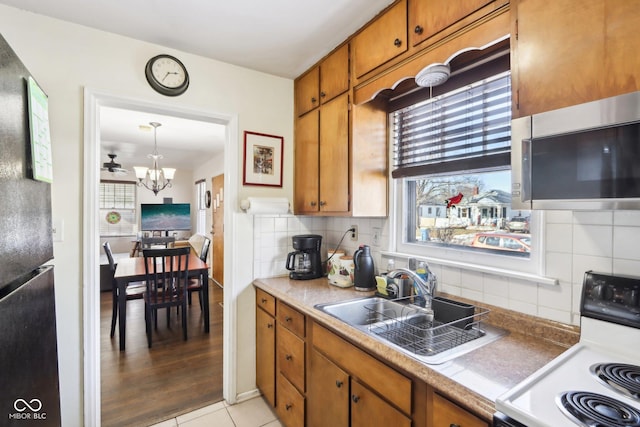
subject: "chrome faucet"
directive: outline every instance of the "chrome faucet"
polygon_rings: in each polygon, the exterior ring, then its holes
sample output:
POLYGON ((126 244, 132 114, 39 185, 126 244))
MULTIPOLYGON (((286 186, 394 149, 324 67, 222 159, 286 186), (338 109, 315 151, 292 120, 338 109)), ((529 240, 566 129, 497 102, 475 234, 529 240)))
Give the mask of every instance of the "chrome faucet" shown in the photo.
POLYGON ((431 301, 434 296, 437 281, 436 277, 425 264, 427 279, 426 281, 414 271, 406 268, 397 268, 387 273, 387 277, 393 279, 400 275, 405 274, 414 281, 414 287, 416 295, 423 298, 425 303, 423 307, 430 308, 431 306, 431 301))

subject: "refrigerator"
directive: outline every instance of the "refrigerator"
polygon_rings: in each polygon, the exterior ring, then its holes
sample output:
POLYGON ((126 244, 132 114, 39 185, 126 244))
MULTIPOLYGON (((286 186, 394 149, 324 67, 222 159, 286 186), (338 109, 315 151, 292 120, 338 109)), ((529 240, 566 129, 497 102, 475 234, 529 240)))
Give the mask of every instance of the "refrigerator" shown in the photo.
MULTIPOLYGON (((48 264, 53 258, 51 207, 51 185, 34 160, 40 153, 41 147, 34 148, 34 136, 35 114, 46 114, 47 110, 30 104, 34 95, 31 85, 35 80, 0 33, 0 426, 61 426, 54 289, 54 268, 48 264)), ((48 119, 39 117, 41 127, 48 119)))

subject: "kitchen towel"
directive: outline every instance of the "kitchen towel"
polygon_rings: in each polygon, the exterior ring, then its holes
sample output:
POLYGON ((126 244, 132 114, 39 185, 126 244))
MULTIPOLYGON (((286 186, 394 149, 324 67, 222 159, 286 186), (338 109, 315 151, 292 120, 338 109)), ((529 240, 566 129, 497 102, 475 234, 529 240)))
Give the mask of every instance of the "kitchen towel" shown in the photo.
POLYGON ((287 198, 282 197, 278 198, 256 197, 249 197, 246 199, 241 201, 240 207, 248 214, 287 214, 289 211, 289 202, 287 198))

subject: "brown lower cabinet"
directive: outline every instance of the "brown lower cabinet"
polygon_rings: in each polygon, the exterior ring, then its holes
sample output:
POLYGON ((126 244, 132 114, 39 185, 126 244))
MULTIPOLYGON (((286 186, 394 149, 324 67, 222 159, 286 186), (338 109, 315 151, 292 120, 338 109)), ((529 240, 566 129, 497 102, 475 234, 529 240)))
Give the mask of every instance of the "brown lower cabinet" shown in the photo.
POLYGON ((489 427, 490 423, 444 397, 434 388, 384 363, 320 324, 312 321, 293 307, 278 300, 260 289, 256 290, 256 383, 268 403, 275 409, 282 424, 288 427, 346 427, 350 426, 385 427, 389 426, 400 427, 489 427))
POLYGON ((386 426, 411 427, 411 419, 395 408, 368 387, 351 376, 316 350, 311 350, 310 379, 308 409, 308 426, 312 427, 333 426, 337 427, 360 426, 386 426))

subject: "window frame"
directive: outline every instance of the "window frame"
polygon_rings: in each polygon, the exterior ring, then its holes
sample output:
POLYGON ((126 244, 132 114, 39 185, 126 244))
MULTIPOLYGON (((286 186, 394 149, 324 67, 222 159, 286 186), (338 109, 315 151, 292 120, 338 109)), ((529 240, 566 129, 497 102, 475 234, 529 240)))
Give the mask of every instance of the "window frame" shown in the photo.
POLYGON ((205 235, 206 231, 207 218, 206 195, 207 188, 205 179, 202 179, 195 182, 196 190, 197 209, 196 212, 196 234, 205 235))
MULTIPOLYGON (((542 275, 545 270, 544 243, 544 215, 542 211, 531 211, 530 221, 531 249, 529 257, 522 257, 495 253, 470 250, 455 245, 447 246, 432 244, 425 242, 410 242, 407 235, 408 221, 415 221, 404 213, 409 212, 411 202, 408 198, 409 185, 407 181, 418 177, 404 177, 392 178, 392 172, 395 168, 394 157, 393 112, 407 105, 419 102, 423 99, 414 95, 406 100, 397 98, 388 115, 388 140, 389 178, 391 182, 389 186, 389 199, 391 203, 389 215, 389 252, 385 255, 394 256, 400 256, 419 257, 438 264, 498 274, 527 278, 544 282, 542 275)), ((478 78, 486 78, 504 72, 499 69, 487 67, 481 70, 478 78)), ((439 94, 457 88, 453 87, 441 87, 439 94)), ((452 175, 465 171, 453 171, 452 175)), ((489 164, 486 170, 490 170, 489 164)))

